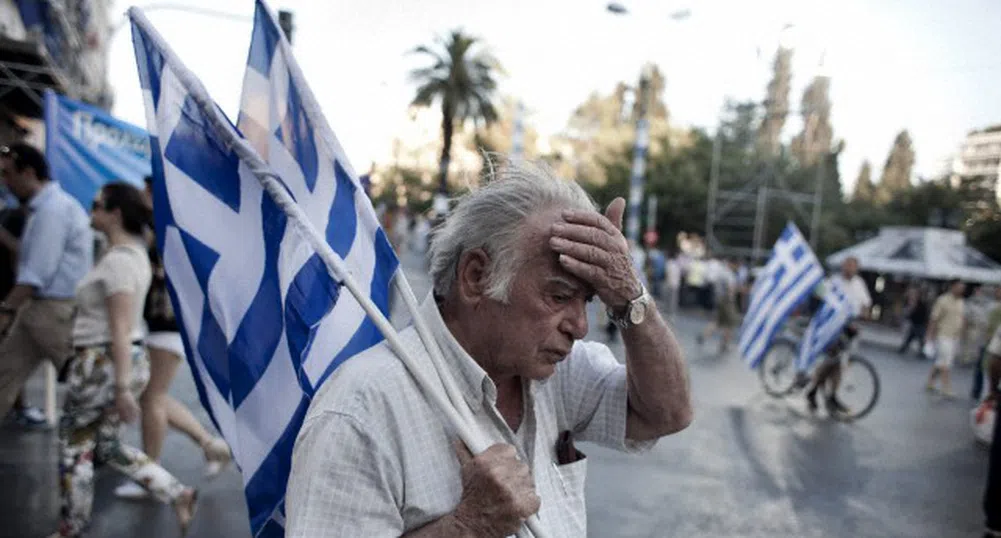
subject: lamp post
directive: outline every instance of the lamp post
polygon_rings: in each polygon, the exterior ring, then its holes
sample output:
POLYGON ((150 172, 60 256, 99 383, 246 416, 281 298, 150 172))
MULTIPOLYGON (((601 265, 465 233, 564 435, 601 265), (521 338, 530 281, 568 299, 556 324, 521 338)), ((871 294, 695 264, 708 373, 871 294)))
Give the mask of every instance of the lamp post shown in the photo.
POLYGON ((639 217, 645 183, 645 173, 646 155, 649 143, 649 123, 646 118, 648 95, 650 66, 648 65, 641 74, 637 98, 637 111, 636 138, 634 146, 628 203, 627 231, 626 236, 629 241, 634 244, 639 244, 639 217))

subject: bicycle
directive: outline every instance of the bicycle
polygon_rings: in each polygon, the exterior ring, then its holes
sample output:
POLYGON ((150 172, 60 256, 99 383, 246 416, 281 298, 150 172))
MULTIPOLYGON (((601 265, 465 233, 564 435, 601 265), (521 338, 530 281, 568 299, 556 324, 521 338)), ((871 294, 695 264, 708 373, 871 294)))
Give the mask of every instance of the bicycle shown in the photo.
MULTIPOLYGON (((758 367, 760 380, 766 393, 774 398, 784 398, 801 391, 811 384, 813 371, 826 359, 820 356, 807 372, 799 373, 796 366, 801 341, 808 321, 793 320, 780 335, 775 338, 758 367)), ((842 336, 842 340, 832 345, 837 358, 841 363, 841 381, 836 392, 837 399, 848 407, 848 412, 835 412, 828 408, 829 415, 839 420, 850 421, 860 419, 872 411, 880 397, 880 378, 874 365, 867 359, 855 353, 855 343, 842 336)), ((825 383, 821 391, 825 396, 830 397, 829 387, 825 383)))

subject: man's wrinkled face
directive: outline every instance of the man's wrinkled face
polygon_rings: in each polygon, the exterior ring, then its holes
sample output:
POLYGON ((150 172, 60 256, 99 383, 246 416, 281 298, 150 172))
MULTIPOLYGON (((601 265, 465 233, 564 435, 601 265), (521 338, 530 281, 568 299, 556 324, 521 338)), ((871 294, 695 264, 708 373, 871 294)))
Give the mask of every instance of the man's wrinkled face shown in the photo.
POLYGON ((583 338, 588 330, 586 306, 594 294, 593 290, 581 280, 563 270, 549 244, 551 225, 561 218, 560 208, 537 213, 526 220, 521 240, 522 258, 512 283, 507 304, 488 299, 483 306, 482 330, 491 342, 493 374, 514 375, 530 379, 545 379, 553 374, 558 363, 566 358, 575 340, 583 338))

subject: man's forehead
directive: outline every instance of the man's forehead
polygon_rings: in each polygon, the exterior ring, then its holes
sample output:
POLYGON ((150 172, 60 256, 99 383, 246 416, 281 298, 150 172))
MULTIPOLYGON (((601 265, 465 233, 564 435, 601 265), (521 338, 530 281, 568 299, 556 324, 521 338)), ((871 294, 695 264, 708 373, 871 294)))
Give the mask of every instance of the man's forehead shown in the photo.
POLYGON ((550 245, 549 240, 553 236, 552 226, 558 222, 563 222, 562 214, 564 207, 553 207, 538 211, 527 217, 523 223, 520 240, 522 252, 524 256, 521 269, 529 269, 537 277, 542 277, 546 283, 566 283, 572 288, 585 290, 589 293, 593 292, 587 283, 565 270, 559 262, 558 257, 550 245))

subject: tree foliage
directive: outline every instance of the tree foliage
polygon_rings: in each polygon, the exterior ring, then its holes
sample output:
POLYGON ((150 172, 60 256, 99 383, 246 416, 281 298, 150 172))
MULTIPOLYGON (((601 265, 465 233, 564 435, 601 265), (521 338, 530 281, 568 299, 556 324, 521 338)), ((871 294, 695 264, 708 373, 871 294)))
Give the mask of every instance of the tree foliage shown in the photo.
MULTIPOLYGON (((605 164, 618 158, 622 148, 631 148, 635 140, 635 128, 638 111, 637 86, 619 82, 610 94, 592 93, 585 102, 577 106, 569 119, 564 133, 553 139, 554 152, 548 159, 560 175, 577 178, 595 185, 601 185, 610 180, 605 164)), ((650 141, 648 152, 651 156, 658 156, 662 150, 661 141, 672 140, 677 133, 672 132, 668 121, 669 112, 663 98, 665 79, 658 69, 654 67, 649 72, 647 102, 648 106, 647 119, 649 123, 650 141)))
POLYGON ((915 155, 910 136, 907 130, 903 130, 896 137, 886 161, 876 192, 876 200, 881 203, 887 203, 899 193, 907 191, 911 186, 912 169, 915 159, 915 155))
POLYGON ((447 177, 451 154, 452 137, 456 124, 471 120, 475 123, 482 121, 489 124, 496 120, 498 115, 493 103, 494 93, 497 87, 496 77, 501 68, 496 59, 486 51, 479 49, 479 40, 455 29, 446 37, 438 37, 432 46, 420 45, 412 51, 428 57, 431 65, 413 70, 410 74, 411 80, 419 84, 411 105, 428 107, 440 102, 442 114, 442 148, 439 170, 439 183, 442 191, 447 190, 447 177))
POLYGON ((856 180, 852 197, 852 201, 870 202, 874 200, 875 194, 875 187, 872 181, 871 174, 871 165, 868 160, 864 160, 860 168, 858 176, 856 180))
POLYGON ((789 95, 792 76, 791 69, 792 49, 781 47, 777 50, 773 65, 773 73, 772 78, 767 87, 765 103, 765 113, 757 132, 757 149, 763 156, 777 157, 781 149, 781 135, 789 110, 789 95))
POLYGON ((823 76, 818 76, 805 88, 801 103, 801 108, 800 112, 803 117, 803 130, 791 141, 791 152, 802 166, 811 166, 817 163, 831 149, 833 140, 833 129, 830 122, 831 106, 829 95, 830 81, 829 77, 823 76))

